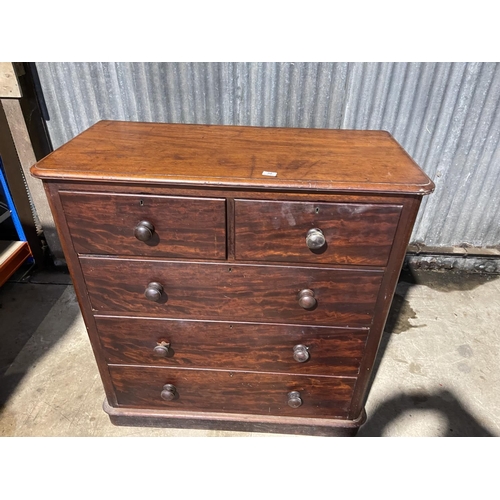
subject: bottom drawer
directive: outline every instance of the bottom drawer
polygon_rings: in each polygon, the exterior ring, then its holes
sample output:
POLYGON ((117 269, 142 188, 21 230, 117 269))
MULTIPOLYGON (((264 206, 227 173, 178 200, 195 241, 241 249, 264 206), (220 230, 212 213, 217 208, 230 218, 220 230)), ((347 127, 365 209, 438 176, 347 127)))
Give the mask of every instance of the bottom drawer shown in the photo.
POLYGON ((313 376, 301 376, 235 371, 200 370, 144 367, 134 367, 110 365, 109 369, 114 385, 119 406, 149 409, 159 408, 176 410, 238 413, 308 417, 346 418, 349 410, 353 390, 356 379, 313 376), (170 384, 163 394, 164 397, 173 397, 173 400, 164 400, 161 395, 166 384, 170 384), (299 399, 288 395, 295 390, 299 393, 299 399), (289 398, 291 403, 302 403, 297 407, 290 407, 289 398))

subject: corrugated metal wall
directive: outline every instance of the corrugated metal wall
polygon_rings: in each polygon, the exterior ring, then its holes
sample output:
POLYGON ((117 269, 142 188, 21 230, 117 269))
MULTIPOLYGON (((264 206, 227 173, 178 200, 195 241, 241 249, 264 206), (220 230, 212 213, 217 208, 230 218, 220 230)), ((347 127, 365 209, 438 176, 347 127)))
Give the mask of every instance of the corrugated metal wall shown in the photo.
POLYGON ((245 125, 389 130, 435 182, 437 190, 424 200, 411 241, 430 246, 458 246, 463 244, 482 247, 500 246, 500 64, 496 63, 36 63, 49 116, 48 126, 54 147, 58 147, 100 119, 245 125))

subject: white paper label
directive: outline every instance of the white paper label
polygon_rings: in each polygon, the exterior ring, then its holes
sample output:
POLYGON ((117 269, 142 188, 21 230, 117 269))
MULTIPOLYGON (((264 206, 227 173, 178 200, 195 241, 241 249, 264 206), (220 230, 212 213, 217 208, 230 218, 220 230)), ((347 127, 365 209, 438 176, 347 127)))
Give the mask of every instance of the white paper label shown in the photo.
POLYGON ((277 176, 277 172, 265 171, 263 171, 262 174, 264 176, 268 176, 275 177, 277 176))

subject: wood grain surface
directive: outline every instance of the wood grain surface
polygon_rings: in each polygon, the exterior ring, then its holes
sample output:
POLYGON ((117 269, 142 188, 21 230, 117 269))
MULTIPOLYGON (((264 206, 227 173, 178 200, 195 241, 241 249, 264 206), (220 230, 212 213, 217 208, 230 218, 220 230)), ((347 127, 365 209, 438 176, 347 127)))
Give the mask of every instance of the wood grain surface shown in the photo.
POLYGON ((180 197, 171 196, 125 195, 117 193, 92 193, 68 191, 61 191, 60 197, 76 253, 149 256, 154 257, 182 257, 187 258, 226 259, 226 212, 224 199, 180 197), (147 242, 139 241, 134 235, 134 230, 138 223, 145 220, 154 226, 154 236, 147 242))
POLYGON ((365 265, 382 266, 386 265, 402 208, 400 205, 382 205, 347 203, 330 203, 235 200, 235 254, 237 260, 256 260, 292 262, 365 265), (306 233, 313 228, 319 228, 325 236, 326 244, 320 250, 312 251, 306 245, 306 233))
POLYGON ((183 369, 121 366, 110 365, 110 372, 116 391, 118 406, 124 406, 146 408, 165 408, 215 412, 229 412, 306 417, 322 417, 341 418, 346 416, 349 409, 355 378, 341 378, 245 372, 240 371, 192 370, 183 369), (164 384, 174 384, 178 397, 172 401, 164 401, 160 396, 164 384), (288 404, 287 393, 298 390, 304 403, 298 408, 291 408, 288 404))
POLYGON ((350 329, 307 327, 292 325, 284 325, 151 319, 100 317, 95 318, 107 362, 114 364, 135 364, 191 368, 231 369, 254 371, 263 371, 305 374, 357 376, 369 329, 350 329), (297 345, 306 345, 310 358, 305 362, 297 362, 293 357, 293 348, 297 345), (169 344, 168 356, 164 358, 155 355, 153 349, 161 341, 169 344))
POLYGON ((305 267, 244 265, 108 258, 88 257, 80 257, 81 265, 93 310, 100 313, 126 313, 130 315, 192 319, 207 319, 237 321, 246 321, 338 326, 367 326, 371 323, 376 299, 383 273, 372 270, 352 270, 305 267), (318 303, 316 309, 307 310, 298 306, 298 292, 303 289, 313 289, 318 303), (164 292, 159 302, 150 302, 143 294, 149 282, 159 282, 164 286, 164 292))
POLYGON ((378 366, 376 362, 377 354, 400 274, 408 244, 421 201, 421 196, 411 196, 406 200, 389 260, 389 264, 385 270, 380 292, 377 301, 373 322, 367 342, 365 354, 361 363, 360 372, 353 395, 353 402, 350 413, 350 418, 356 419, 362 414, 371 382, 378 366))
POLYGON ((388 132, 343 130, 229 126, 101 121, 73 139, 33 166, 31 171, 34 176, 44 179, 55 179, 133 182, 143 181, 152 184, 201 185, 208 186, 240 186, 284 190, 297 189, 316 190, 321 189, 354 192, 393 192, 426 194, 434 190, 434 184, 388 132), (262 175, 265 171, 275 172, 276 176, 262 175))
POLYGON ((34 165, 30 172, 44 181, 109 403, 107 411, 114 423, 154 425, 175 424, 188 427, 202 423, 207 427, 325 435, 354 433, 365 417, 364 406, 386 317, 422 195, 432 192, 434 184, 387 132, 146 123, 101 121, 34 165), (305 240, 308 229, 321 228, 327 244, 310 251, 305 240), (288 405, 288 392, 299 391, 302 405, 295 409, 288 405), (306 346, 304 364, 293 359, 293 348, 300 344, 306 346), (152 355, 161 342, 169 346, 167 358, 152 355), (137 223, 146 219, 142 234, 133 235, 137 223), (143 292, 151 282, 148 294, 159 302, 147 300, 143 292), (165 383, 175 385, 175 392, 164 391, 165 383))

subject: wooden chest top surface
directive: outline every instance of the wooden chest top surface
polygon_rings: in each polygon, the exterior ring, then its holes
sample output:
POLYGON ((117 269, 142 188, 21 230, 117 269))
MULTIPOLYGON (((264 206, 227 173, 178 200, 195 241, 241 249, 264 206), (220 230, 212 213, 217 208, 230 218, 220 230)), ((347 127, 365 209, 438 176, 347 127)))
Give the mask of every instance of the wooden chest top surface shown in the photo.
POLYGON ((55 151, 32 167, 32 174, 40 179, 122 182, 145 182, 162 185, 196 185, 232 187, 236 186, 253 189, 304 190, 325 190, 329 191, 428 194, 435 188, 433 183, 388 132, 317 129, 279 128, 100 121, 55 151))

